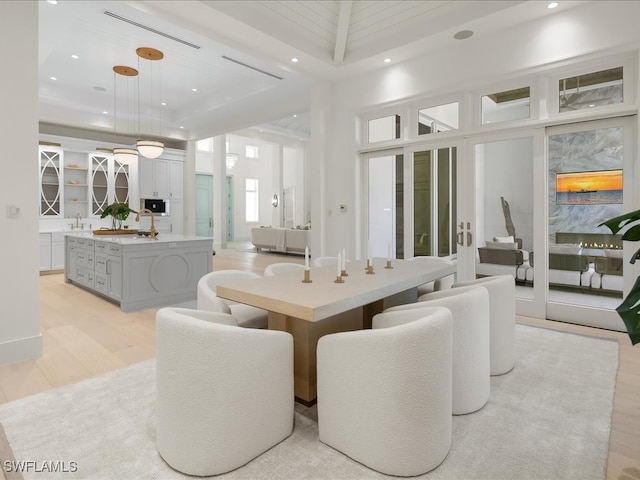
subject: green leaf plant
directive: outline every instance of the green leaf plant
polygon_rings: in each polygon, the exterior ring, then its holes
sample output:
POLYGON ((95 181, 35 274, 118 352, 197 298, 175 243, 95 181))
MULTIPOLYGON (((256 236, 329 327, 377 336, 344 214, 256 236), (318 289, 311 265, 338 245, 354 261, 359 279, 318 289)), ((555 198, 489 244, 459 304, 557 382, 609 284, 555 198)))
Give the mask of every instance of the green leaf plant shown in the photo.
MULTIPOLYGON (((629 337, 633 345, 640 343, 640 275, 636 280, 628 295, 616 309, 616 310, 626 326, 629 337)), ((640 209, 632 212, 616 217, 606 221, 601 224, 609 228, 614 235, 624 229, 628 229, 621 236, 623 241, 640 241, 640 209)), ((630 260, 630 264, 634 264, 636 260, 640 259, 640 248, 635 251, 630 260)))
POLYGON ((137 213, 135 210, 131 209, 127 203, 117 202, 109 205, 104 209, 102 213, 100 218, 105 218, 108 216, 112 216, 112 230, 120 230, 122 226, 122 222, 127 219, 130 213, 137 213))

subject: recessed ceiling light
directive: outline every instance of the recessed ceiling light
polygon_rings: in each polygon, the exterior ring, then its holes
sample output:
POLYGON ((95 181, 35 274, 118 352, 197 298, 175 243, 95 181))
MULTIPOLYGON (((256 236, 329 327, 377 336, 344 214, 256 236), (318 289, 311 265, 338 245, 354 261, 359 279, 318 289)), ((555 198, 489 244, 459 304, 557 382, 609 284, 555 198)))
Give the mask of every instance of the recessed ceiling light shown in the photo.
POLYGON ((293 117, 296 118, 297 118, 297 114, 294 114, 293 117))
POLYGON ((595 104, 589 104, 588 107, 595 107, 595 104))
POLYGON ((108 111, 103 111, 102 113, 106 115, 108 114, 108 111))
POLYGON ((57 0, 47 0, 47 3, 54 5, 56 5, 58 3, 57 0))
POLYGON ((296 63, 299 61, 298 58, 294 57, 292 59, 291 57, 291 62, 296 63))
POLYGON ((166 106, 168 104, 165 102, 161 102, 162 107, 163 106, 166 106))
POLYGON ((58 79, 57 78, 53 76, 51 76, 50 79, 54 81, 58 79))
POLYGON ((178 128, 183 129, 184 129, 184 126, 181 126, 178 128))
POLYGON ((192 90, 191 88, 192 92, 196 92, 199 90, 196 88, 192 88, 192 90))
POLYGON ((390 58, 386 58, 382 61, 385 63, 390 63, 391 61, 391 59, 390 58))
POLYGON ((460 40, 466 39, 470 37, 474 34, 474 32, 470 30, 463 30, 454 34, 454 38, 460 40))
POLYGON ((547 8, 551 9, 555 8, 559 5, 558 2, 552 2, 547 5, 547 8))
POLYGON ((70 56, 72 57, 71 58, 75 59, 79 59, 79 56, 74 54, 70 56))

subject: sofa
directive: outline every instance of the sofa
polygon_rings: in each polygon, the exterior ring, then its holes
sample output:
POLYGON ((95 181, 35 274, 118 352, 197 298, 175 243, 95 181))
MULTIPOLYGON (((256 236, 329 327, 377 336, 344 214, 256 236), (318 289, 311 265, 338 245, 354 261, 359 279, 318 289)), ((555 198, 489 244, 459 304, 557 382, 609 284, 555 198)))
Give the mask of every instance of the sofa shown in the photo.
POLYGON ((507 237, 493 237, 493 241, 486 241, 484 246, 478 248, 478 256, 476 266, 476 273, 480 276, 511 275, 516 279, 517 283, 525 283, 526 272, 529 268, 529 251, 522 249, 522 239, 509 236, 507 237))
POLYGON ((257 227, 251 229, 251 241, 258 252, 262 249, 266 249, 284 253, 304 253, 309 244, 309 234, 310 230, 306 228, 295 228, 257 227))

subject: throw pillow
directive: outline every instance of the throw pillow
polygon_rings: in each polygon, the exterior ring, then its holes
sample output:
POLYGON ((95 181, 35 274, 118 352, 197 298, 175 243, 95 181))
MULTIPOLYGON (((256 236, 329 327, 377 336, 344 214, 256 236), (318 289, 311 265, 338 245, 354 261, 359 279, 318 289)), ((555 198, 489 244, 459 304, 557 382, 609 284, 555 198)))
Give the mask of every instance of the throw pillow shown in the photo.
POLYGON ((504 243, 512 243, 515 241, 513 236, 508 236, 506 237, 493 237, 493 242, 504 243))

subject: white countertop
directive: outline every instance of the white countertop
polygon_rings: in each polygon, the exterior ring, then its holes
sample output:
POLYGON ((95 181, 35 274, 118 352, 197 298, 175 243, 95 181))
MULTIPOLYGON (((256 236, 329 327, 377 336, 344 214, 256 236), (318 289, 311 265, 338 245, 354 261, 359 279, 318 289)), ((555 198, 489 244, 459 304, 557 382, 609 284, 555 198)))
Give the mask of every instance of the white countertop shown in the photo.
POLYGON ((76 231, 72 232, 68 232, 67 235, 93 239, 97 241, 101 241, 123 245, 134 245, 148 243, 186 242, 197 241, 213 241, 212 237, 189 236, 176 234, 161 233, 153 240, 148 237, 141 237, 136 234, 134 235, 98 235, 82 233, 82 231, 76 231))

